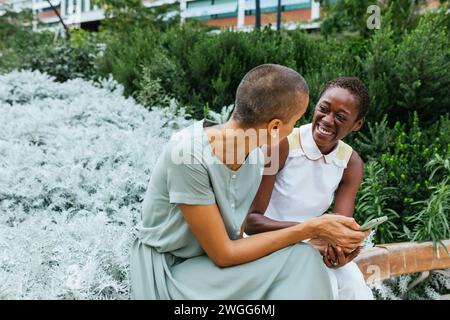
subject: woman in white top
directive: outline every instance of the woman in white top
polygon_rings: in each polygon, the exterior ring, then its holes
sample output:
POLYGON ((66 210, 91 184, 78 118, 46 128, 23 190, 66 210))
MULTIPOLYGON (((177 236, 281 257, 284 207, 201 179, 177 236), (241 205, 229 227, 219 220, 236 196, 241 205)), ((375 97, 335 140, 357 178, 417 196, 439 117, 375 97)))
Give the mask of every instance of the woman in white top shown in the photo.
MULTIPOLYGON (((370 102, 367 88, 359 79, 352 77, 341 77, 327 83, 321 93, 314 114, 312 123, 297 128, 275 148, 267 150, 269 154, 279 154, 279 168, 277 175, 265 175, 250 209, 247 221, 246 234, 253 234, 286 228, 319 216, 327 212, 334 199, 333 213, 350 217, 353 215, 355 198, 363 177, 363 161, 353 149, 341 140, 353 131, 358 131, 363 124, 370 102)), ((360 249, 352 250, 331 245, 313 238, 308 242, 319 250, 323 257, 324 262, 330 271, 330 279, 335 286, 334 291, 335 299, 373 299, 372 293, 365 283, 362 274, 356 264, 352 261, 358 254, 360 249)))

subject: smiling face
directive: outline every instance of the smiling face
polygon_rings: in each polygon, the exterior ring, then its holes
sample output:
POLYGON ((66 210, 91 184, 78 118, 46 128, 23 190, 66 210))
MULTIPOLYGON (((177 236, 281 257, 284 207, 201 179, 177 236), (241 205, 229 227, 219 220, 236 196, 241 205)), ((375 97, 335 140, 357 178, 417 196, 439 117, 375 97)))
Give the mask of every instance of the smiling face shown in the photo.
POLYGON ((353 131, 358 131, 364 122, 364 118, 358 119, 359 115, 358 102, 355 97, 346 89, 338 87, 333 87, 328 89, 324 92, 316 106, 312 122, 313 138, 322 153, 327 154, 335 147, 339 140, 343 138, 353 131))

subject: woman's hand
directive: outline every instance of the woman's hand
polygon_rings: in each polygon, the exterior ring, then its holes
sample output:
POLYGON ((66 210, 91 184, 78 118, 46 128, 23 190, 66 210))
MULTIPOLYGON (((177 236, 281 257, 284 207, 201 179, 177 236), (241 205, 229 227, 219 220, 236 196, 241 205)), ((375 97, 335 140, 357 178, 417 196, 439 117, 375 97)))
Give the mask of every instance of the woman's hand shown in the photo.
POLYGON ((322 256, 324 262, 327 267, 332 268, 337 268, 341 267, 350 262, 360 253, 361 247, 359 247, 355 250, 351 250, 346 248, 337 247, 335 248, 321 239, 317 238, 314 238, 308 241, 308 243, 318 250, 322 256))
POLYGON ((341 247, 334 247, 330 245, 329 245, 325 248, 323 256, 323 260, 326 266, 330 268, 339 268, 350 262, 360 253, 361 247, 359 247, 347 255, 341 247))
POLYGON ((308 244, 312 245, 315 249, 319 251, 322 256, 324 255, 325 251, 329 244, 323 240, 319 238, 313 238, 308 241, 308 244))
POLYGON ((319 217, 314 218, 316 226, 316 232, 315 237, 319 238, 335 247, 345 248, 352 251, 359 247, 364 240, 369 234, 371 232, 364 232, 358 231, 360 227, 353 218, 341 216, 339 215, 325 214, 319 217))

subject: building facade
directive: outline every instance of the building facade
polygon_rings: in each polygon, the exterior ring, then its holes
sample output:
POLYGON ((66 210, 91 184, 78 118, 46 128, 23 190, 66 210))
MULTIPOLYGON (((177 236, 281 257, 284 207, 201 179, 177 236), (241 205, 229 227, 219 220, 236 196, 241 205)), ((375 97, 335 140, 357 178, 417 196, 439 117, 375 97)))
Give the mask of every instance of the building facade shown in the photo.
MULTIPOLYGON (((185 1, 184 6, 181 11, 182 19, 195 19, 204 20, 208 25, 215 26, 238 28, 252 28, 255 24, 255 13, 256 9, 255 0, 201 0, 199 1, 185 1)), ((283 24, 288 24, 295 25, 299 22, 311 22, 320 17, 320 6, 318 2, 313 0, 281 0, 281 19, 283 24)), ((261 20, 261 25, 276 24, 276 19, 278 0, 260 0, 261 20)))
POLYGON ((4 13, 6 8, 18 12, 25 9, 31 9, 32 7, 32 1, 34 0, 13 0, 15 1, 7 0, 0 0, 0 15, 4 13))
MULTIPOLYGON (((181 22, 191 19, 201 20, 211 26, 245 29, 251 29, 255 24, 255 0, 142 0, 145 7, 151 7, 172 4, 179 5, 181 22)), ((51 0, 52 4, 60 14, 66 25, 76 25, 85 26, 91 23, 99 23, 104 17, 104 10, 93 4, 94 0, 51 0)), ((284 28, 296 28, 302 21, 303 27, 316 28, 320 25, 314 21, 320 17, 320 6, 317 0, 281 0, 281 18, 284 28)), ((59 24, 59 19, 47 0, 0 0, 0 6, 5 5, 17 11, 27 8, 31 8, 37 20, 50 26, 59 24)), ((261 25, 276 24, 276 19, 278 0, 260 0, 261 16, 261 25)), ((426 7, 432 7, 439 4, 438 0, 427 1, 426 7)))
POLYGON ((28 9, 32 7, 32 4, 33 0, 12 0, 14 1, 8 0, 0 0, 0 6, 3 7, 8 7, 8 9, 15 11, 20 11, 24 9, 28 9))
MULTIPOLYGON (((50 26, 59 24, 59 19, 53 9, 52 6, 57 10, 67 25, 76 25, 94 22, 98 22, 104 19, 104 10, 95 5, 93 0, 50 0, 51 4, 45 0, 0 0, 0 13, 6 9, 17 11, 25 9, 32 9, 33 12, 36 19, 41 22, 50 26)), ((179 3, 181 1, 173 0, 143 0, 143 4, 148 7, 179 3)))
MULTIPOLYGON (((179 4, 181 20, 184 21, 191 19, 201 20, 211 26, 225 27, 242 29, 254 27, 255 21, 255 0, 143 0, 143 4, 147 7, 152 7, 167 4, 179 4)), ((92 0, 51 0, 51 4, 59 13, 67 25, 81 25, 100 21, 105 18, 103 9, 93 4, 92 0)), ((282 18, 283 23, 288 24, 296 23, 300 21, 311 21, 319 17, 320 6, 315 0, 281 0, 282 18)), ((59 24, 59 20, 51 6, 46 0, 0 0, 10 8, 17 11, 27 8, 32 9, 37 20, 50 26, 59 24)), ((270 23, 275 24, 276 20, 277 0, 260 0, 261 6, 261 21, 262 25, 270 23)))

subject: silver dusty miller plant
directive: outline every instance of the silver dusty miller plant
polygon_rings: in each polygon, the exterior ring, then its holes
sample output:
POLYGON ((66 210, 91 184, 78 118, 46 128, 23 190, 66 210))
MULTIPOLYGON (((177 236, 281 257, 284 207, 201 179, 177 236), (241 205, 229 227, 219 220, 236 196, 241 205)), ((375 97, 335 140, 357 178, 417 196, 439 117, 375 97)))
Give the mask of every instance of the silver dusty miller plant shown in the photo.
POLYGON ((139 218, 141 202, 153 165, 172 131, 171 126, 180 128, 191 123, 184 118, 171 115, 169 120, 159 109, 150 111, 123 96, 121 86, 110 78, 96 84, 79 79, 58 83, 48 76, 38 72, 16 71, 0 76, 0 216, 0 299, 128 299, 128 251, 131 244, 133 228, 139 218))

